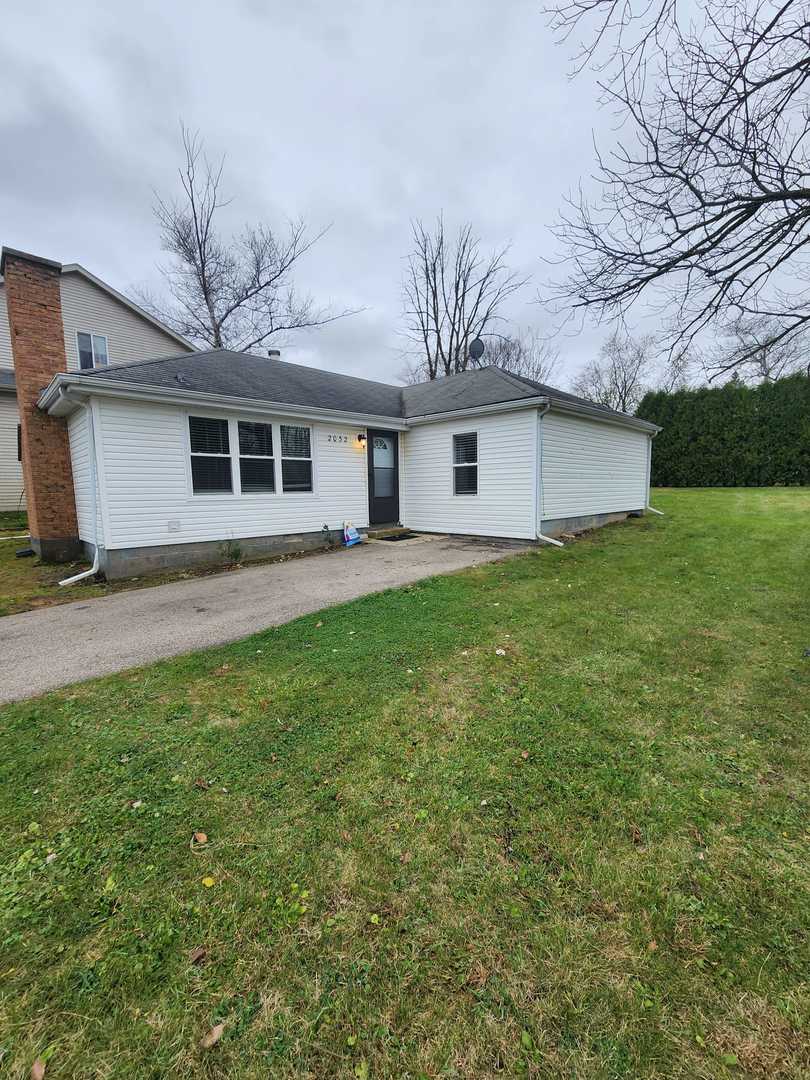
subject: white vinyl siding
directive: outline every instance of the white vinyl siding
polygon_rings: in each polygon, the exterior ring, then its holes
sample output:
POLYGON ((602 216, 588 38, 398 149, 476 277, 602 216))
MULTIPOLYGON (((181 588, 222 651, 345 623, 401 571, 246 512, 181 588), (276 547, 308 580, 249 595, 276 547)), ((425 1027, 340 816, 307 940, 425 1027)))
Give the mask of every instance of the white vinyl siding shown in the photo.
POLYGON ((533 539, 536 534, 536 497, 537 409, 524 409, 493 415, 414 426, 401 441, 401 520, 403 525, 416 530, 533 539), (453 435, 469 433, 477 431, 478 489, 476 495, 454 496, 454 466, 453 435))
POLYGON ((97 536, 101 542, 102 534, 102 522, 100 500, 97 489, 96 496, 96 525, 94 529, 92 517, 93 512, 92 479, 90 456, 89 419, 86 408, 82 408, 67 417, 67 422, 79 535, 81 539, 93 544, 97 536))
MULTIPOLYGON (((68 272, 61 275, 60 287, 67 370, 80 370, 77 341, 77 331, 95 333, 106 337, 110 365, 179 354, 185 351, 178 341, 138 315, 77 272, 68 272)), ((4 284, 0 283, 0 368, 14 370, 4 284)))
POLYGON ((110 365, 179 354, 185 351, 175 339, 141 317, 78 273, 72 272, 61 275, 60 283, 62 313, 65 336, 65 347, 68 370, 80 370, 76 335, 78 331, 107 336, 108 361, 110 365))
POLYGON ((644 509, 647 499, 647 460, 649 436, 643 432, 613 424, 575 417, 551 411, 543 416, 541 422, 541 518, 547 520, 644 509))
MULTIPOLYGON (((368 524, 366 454, 356 437, 360 429, 340 424, 304 424, 312 430, 313 493, 281 492, 279 482, 275 493, 225 494, 194 496, 191 486, 188 414, 274 423, 274 445, 278 446, 279 424, 296 422, 247 413, 219 413, 215 410, 191 410, 107 399, 99 402, 99 423, 96 430, 104 472, 105 507, 108 548, 121 548, 256 537, 320 531, 324 524, 338 530, 346 519, 363 528, 368 524), (329 440, 335 433, 346 437, 346 442, 329 440)), ((231 445, 232 454, 238 455, 238 445, 231 445)))
POLYGON ((25 499, 21 497, 23 490, 22 466, 18 459, 18 427, 19 419, 16 396, 12 394, 0 393, 0 510, 7 511, 25 509, 25 499))

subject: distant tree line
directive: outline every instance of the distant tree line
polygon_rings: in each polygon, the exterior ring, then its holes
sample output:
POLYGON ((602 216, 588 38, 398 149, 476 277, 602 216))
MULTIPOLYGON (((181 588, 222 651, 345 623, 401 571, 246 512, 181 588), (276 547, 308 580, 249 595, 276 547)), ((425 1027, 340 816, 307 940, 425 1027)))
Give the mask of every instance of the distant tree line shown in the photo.
POLYGON ((658 486, 761 486, 810 484, 810 376, 795 374, 788 377, 751 386, 735 378, 721 386, 646 393, 638 406, 637 415, 662 427, 653 444, 652 484, 658 486))

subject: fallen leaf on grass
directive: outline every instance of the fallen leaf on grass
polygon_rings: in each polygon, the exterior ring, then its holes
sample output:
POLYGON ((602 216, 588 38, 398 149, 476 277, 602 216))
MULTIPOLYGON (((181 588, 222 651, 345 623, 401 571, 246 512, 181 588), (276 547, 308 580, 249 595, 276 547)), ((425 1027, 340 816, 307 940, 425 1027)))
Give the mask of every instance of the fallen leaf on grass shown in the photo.
POLYGON ((191 950, 189 954, 189 962, 193 965, 197 966, 203 963, 207 956, 207 949, 201 945, 191 950))
POLYGON ((202 884, 207 888, 213 887, 215 884, 215 878, 207 876, 202 879, 202 884))
POLYGON ((33 1062, 30 1072, 30 1076, 31 1080, 43 1080, 46 1069, 46 1064, 42 1059, 38 1058, 33 1062))
POLYGON ((220 1039, 224 1031, 224 1024, 221 1023, 214 1026, 204 1035, 199 1044, 201 1049, 211 1049, 220 1039))
POLYGON ((524 761, 529 759, 529 752, 525 750, 521 752, 521 757, 524 761))
POLYGON ((407 864, 411 862, 413 857, 412 853, 409 851, 405 851, 400 857, 400 863, 407 864))
POLYGON ((197 777, 194 782, 194 787, 204 790, 208 789, 210 785, 209 785, 208 781, 201 777, 197 777))
POLYGON ((206 844, 208 839, 206 834, 201 831, 195 831, 192 837, 192 841, 198 845, 202 845, 206 844))

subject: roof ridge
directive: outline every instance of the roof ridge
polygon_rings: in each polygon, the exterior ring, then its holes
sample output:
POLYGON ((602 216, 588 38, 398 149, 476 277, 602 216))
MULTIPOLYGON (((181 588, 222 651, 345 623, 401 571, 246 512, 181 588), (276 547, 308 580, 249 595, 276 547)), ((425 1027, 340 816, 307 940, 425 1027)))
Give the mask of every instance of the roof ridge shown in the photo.
MULTIPOLYGON (((518 374, 509 371, 497 365, 491 365, 501 377, 505 379, 509 382, 518 384, 522 388, 527 388, 536 390, 541 386, 545 387, 545 385, 536 382, 518 374)), ((555 388, 547 387, 545 389, 552 390, 555 388)))

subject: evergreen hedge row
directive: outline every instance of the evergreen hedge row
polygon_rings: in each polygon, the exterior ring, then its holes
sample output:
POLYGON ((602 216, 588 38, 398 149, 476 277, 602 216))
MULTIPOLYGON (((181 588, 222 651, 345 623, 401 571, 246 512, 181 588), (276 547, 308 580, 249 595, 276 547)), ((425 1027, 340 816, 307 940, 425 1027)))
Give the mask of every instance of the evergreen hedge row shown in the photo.
POLYGON ((810 376, 798 374, 774 382, 748 386, 736 380, 716 388, 707 387, 670 393, 661 391, 648 393, 637 408, 637 416, 662 426, 662 430, 653 441, 652 483, 657 486, 745 486, 810 485, 810 376))

